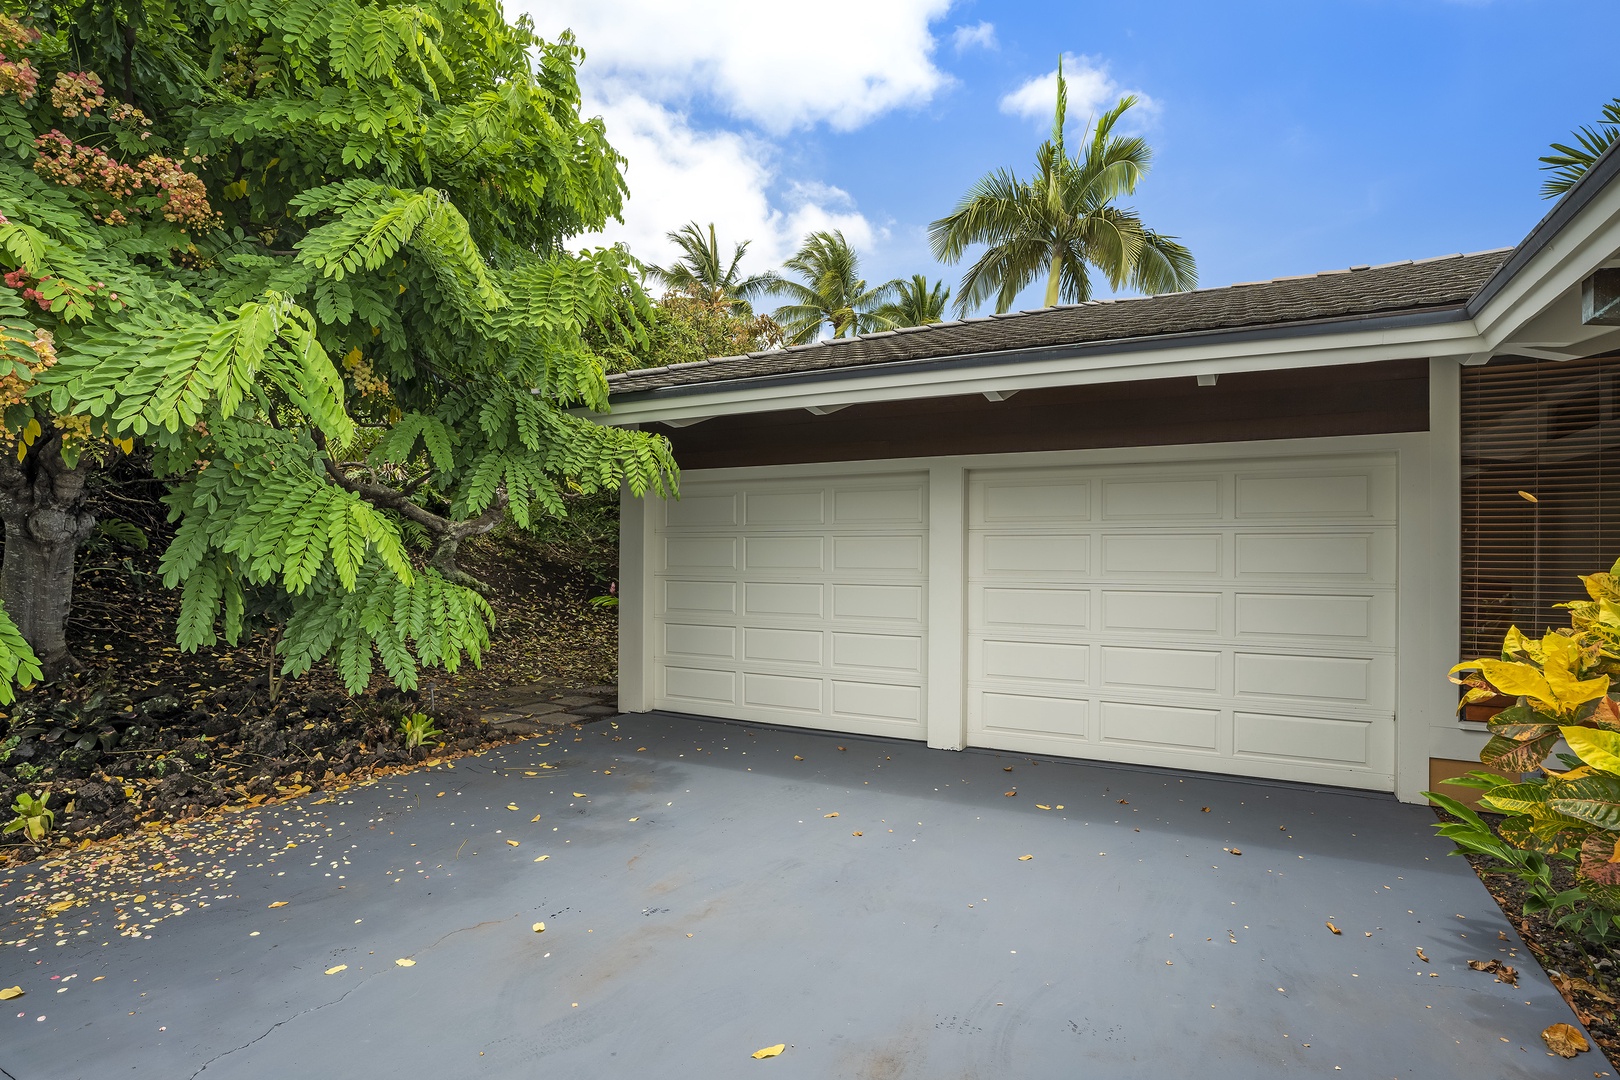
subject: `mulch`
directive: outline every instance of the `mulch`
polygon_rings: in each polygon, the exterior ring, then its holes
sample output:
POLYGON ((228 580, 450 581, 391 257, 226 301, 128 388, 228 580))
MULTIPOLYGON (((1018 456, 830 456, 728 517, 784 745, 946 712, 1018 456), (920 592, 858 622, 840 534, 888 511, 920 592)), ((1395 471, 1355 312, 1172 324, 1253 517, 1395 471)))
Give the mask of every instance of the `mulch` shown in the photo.
POLYGON ((257 809, 308 793, 459 756, 531 734, 535 726, 493 724, 486 705, 518 685, 525 700, 543 700, 591 687, 598 701, 616 676, 616 612, 588 602, 605 591, 602 567, 558 561, 557 549, 508 535, 483 539, 464 548, 464 565, 492 586, 497 629, 481 666, 464 664, 456 674, 424 669, 418 690, 402 695, 379 675, 364 693, 350 696, 331 667, 321 664, 301 679, 281 682, 268 637, 183 654, 173 643, 177 595, 157 585, 155 552, 92 550, 80 562, 69 641, 83 669, 65 681, 26 692, 0 718, 0 820, 8 819, 17 793, 48 791, 55 831, 42 849, 12 833, 0 839, 0 866, 29 860, 70 845, 82 846, 230 809, 257 809), (416 711, 430 714, 440 732, 423 747, 406 748, 399 721, 416 711))

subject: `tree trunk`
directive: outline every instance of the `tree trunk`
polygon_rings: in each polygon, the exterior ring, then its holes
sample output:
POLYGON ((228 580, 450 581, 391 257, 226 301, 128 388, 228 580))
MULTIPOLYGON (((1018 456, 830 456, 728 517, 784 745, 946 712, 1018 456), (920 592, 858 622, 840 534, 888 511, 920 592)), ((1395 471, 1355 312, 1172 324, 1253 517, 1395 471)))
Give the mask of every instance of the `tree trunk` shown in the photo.
POLYGON ((38 657, 48 680, 76 665, 66 642, 66 622, 70 610, 77 549, 95 528, 95 518, 87 506, 86 480, 91 466, 87 458, 71 470, 62 458, 60 432, 47 427, 20 463, 9 456, 0 465, 0 519, 5 525, 3 560, 0 564, 0 602, 38 657))

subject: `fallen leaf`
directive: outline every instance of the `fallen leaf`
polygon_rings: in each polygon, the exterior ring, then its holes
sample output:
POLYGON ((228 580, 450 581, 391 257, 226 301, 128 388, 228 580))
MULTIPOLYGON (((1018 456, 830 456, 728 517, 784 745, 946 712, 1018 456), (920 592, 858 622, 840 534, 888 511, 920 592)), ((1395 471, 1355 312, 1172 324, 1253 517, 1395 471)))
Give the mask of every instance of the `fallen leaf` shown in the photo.
POLYGON ((64 900, 47 905, 46 911, 53 914, 64 911, 74 906, 75 901, 71 900, 64 900))
POLYGON ((408 958, 402 958, 395 961, 396 966, 404 967, 408 968, 416 965, 416 961, 408 958))
POLYGON ((549 855, 543 855, 538 857, 533 861, 540 862, 545 861, 549 859, 549 855))
POLYGON ((12 1000, 23 996, 25 993, 20 986, 12 986, 6 988, 0 989, 0 1000, 12 1000))
POLYGON ((539 775, 538 771, 529 770, 525 770, 523 775, 533 777, 539 775))
POLYGON ((1004 772, 1013 772, 1013 766, 1006 766, 1002 768, 1004 772))
POLYGON ((1207 806, 1201 808, 1201 812, 1206 813, 1211 813, 1211 808, 1207 806))
MULTIPOLYGON (((288 906, 289 902, 285 901, 276 901, 278 902, 273 902, 268 905, 269 909, 274 909, 288 906)), ((144 899, 144 897, 140 897, 137 901, 144 899)))
POLYGON ((347 964, 341 964, 330 968, 325 971, 324 974, 330 976, 341 972, 347 970, 347 964))
POLYGON ((1336 936, 1341 934, 1341 930, 1334 924, 1330 921, 1325 923, 1325 924, 1332 934, 1336 935, 1336 936))
POLYGON ((1418 958, 1425 963, 1430 963, 1429 959, 1421 947, 1416 947, 1415 951, 1418 958))
POLYGON ((506 808, 510 811, 516 811, 520 808, 515 804, 511 804, 509 803, 506 808))
POLYGON ((863 836, 863 831, 854 831, 851 836, 859 837, 863 836))
POLYGON ((1029 861, 1033 859, 1033 854, 1026 854, 1018 857, 1018 861, 1029 861))
POLYGON ((835 818, 839 816, 838 812, 833 812, 824 815, 824 818, 835 818))
POLYGON ((845 751, 847 747, 841 746, 837 746, 837 750, 841 751, 845 751))
POLYGON ((1050 810, 1053 808, 1049 805, 1043 804, 1036 804, 1038 809, 1045 810, 1050 810))
POLYGON ((1015 789, 1004 792, 1004 796, 1009 797, 1015 797, 1017 793, 1016 789, 1015 789))
POLYGON ((1124 799, 1121 799, 1117 801, 1121 805, 1128 805, 1128 800, 1124 799))
POLYGON ((133 897, 133 902, 137 904, 145 902, 147 898, 146 894, 138 894, 133 897))
POLYGON ((436 798, 441 798, 445 796, 445 792, 441 791, 441 792, 436 793, 436 798))
MULTIPOLYGON (((1467 962, 1467 966, 1473 970, 1493 973, 1496 977, 1495 981, 1505 983, 1511 986, 1517 986, 1518 970, 1494 958, 1488 961, 1471 960, 1467 962)), ((1551 976, 1555 984, 1564 976, 1555 973, 1551 976)))
POLYGON ((639 821, 639 817, 633 817, 627 820, 633 823, 639 821))
POLYGON ((587 797, 586 793, 573 792, 574 798, 583 798, 587 797))
POLYGON ((545 930, 545 926, 544 922, 537 922, 532 925, 532 931, 539 934, 545 930))
POLYGON ((541 819, 541 815, 537 814, 531 819, 531 823, 535 822, 539 822, 541 819))
POLYGON ((1241 849, 1235 848, 1225 848, 1222 849, 1235 856, 1241 856, 1242 852, 1241 849))
POLYGON ((786 1048, 785 1044, 776 1044, 776 1045, 763 1048, 754 1052, 751 1057, 755 1059, 764 1059, 779 1056, 786 1048))
POLYGON ((1543 1030, 1540 1036, 1553 1052, 1564 1058, 1574 1058, 1578 1053, 1590 1050, 1590 1045, 1582 1032, 1573 1026, 1566 1023, 1555 1023, 1543 1030))
POLYGON ((806 760, 802 756, 798 755, 794 755, 793 760, 797 761, 801 761, 806 760))
POLYGON ((512 839, 506 839, 506 844, 510 846, 516 847, 520 845, 519 841, 512 839))
POLYGON ((1064 804, 1057 804, 1056 809, 1061 811, 1065 808, 1064 804))

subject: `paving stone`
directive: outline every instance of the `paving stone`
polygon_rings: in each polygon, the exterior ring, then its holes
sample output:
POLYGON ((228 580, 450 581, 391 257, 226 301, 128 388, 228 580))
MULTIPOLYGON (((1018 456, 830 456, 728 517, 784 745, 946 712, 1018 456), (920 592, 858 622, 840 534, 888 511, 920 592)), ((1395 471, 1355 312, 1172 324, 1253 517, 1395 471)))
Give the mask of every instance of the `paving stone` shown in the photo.
POLYGON ((564 708, 572 709, 581 706, 595 704, 596 700, 592 697, 578 693, 573 693, 550 699, 552 703, 564 708))
POLYGON ((619 711, 616 707, 609 705, 589 705, 577 708, 573 711, 578 715, 596 717, 606 717, 619 715, 619 711))
POLYGON ((516 704, 508 706, 508 711, 520 713, 530 716, 546 716, 564 711, 564 706, 555 702, 536 702, 527 704, 516 704))

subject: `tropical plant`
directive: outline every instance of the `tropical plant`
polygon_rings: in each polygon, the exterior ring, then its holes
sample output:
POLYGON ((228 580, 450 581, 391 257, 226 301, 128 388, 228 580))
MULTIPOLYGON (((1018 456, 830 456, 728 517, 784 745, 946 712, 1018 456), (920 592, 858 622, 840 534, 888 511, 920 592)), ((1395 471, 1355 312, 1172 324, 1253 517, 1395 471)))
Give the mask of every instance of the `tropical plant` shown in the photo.
POLYGON ((187 651, 273 625, 283 675, 294 677, 330 657, 352 693, 368 685, 376 655, 395 684, 413 687, 420 664, 452 669, 485 646, 494 612, 456 557, 463 542, 508 520, 522 529, 565 511, 569 497, 620 489, 673 491, 675 468, 666 440, 594 424, 574 411, 607 408, 606 381, 584 333, 644 342, 649 308, 624 251, 570 252, 567 241, 620 213, 623 161, 607 144, 600 121, 580 118, 573 39, 545 42, 483 0, 423 2, 173 0, 150 20, 112 5, 66 5, 34 26, 0 21, 0 141, 14 153, 0 164, 0 270, 0 380, 9 473, 0 473, 0 511, 6 525, 3 602, 19 623, 0 622, 0 687, 39 676, 33 653, 61 660, 74 548, 95 524, 82 499, 84 470, 142 441, 171 487, 165 501, 178 530, 161 558, 165 585, 182 590, 177 640, 187 651), (117 94, 96 73, 120 71, 117 94))
POLYGON ((1127 287, 1149 294, 1185 290, 1197 285, 1193 255, 1176 238, 1147 229, 1135 209, 1115 205, 1116 199, 1133 194, 1152 164, 1152 149, 1141 136, 1115 135, 1115 127, 1138 99, 1128 95, 1097 119, 1082 157, 1070 156, 1065 143, 1067 95, 1060 57, 1052 136, 1037 149, 1035 176, 1024 180, 1005 168, 983 176, 949 214, 928 226, 933 255, 949 264, 959 261, 972 244, 988 245, 961 280, 956 307, 964 315, 994 295, 997 312, 1008 311, 1023 288, 1045 276, 1045 307, 1092 298, 1091 266, 1099 270, 1115 290, 1127 287))
POLYGON ((668 293, 652 307, 644 340, 598 340, 606 335, 592 335, 588 338, 605 371, 612 373, 648 367, 695 362, 718 356, 730 356, 779 348, 785 343, 783 330, 770 315, 749 314, 709 304, 681 294, 668 293))
POLYGON ((414 750, 424 745, 430 740, 443 734, 442 730, 437 727, 432 717, 422 712, 417 712, 402 717, 400 724, 400 733, 404 739, 407 749, 414 750))
POLYGON ((788 342, 799 345, 816 340, 824 328, 830 329, 833 338, 890 329, 893 325, 879 310, 893 298, 899 283, 895 279, 871 288, 859 273, 859 258, 840 230, 814 232, 807 237, 799 250, 783 264, 786 269, 799 276, 799 281, 772 274, 769 289, 790 301, 773 312, 788 342))
POLYGON ((908 280, 898 280, 894 287, 894 299, 880 308, 876 314, 895 328, 917 326, 944 321, 951 290, 942 282, 935 282, 931 285, 925 274, 915 274, 908 280))
POLYGON ((44 790, 37 797, 25 792, 17 794, 12 808, 15 816, 0 829, 0 833, 22 832, 27 840, 37 845, 42 845, 54 827, 55 813, 47 807, 49 792, 44 790))
POLYGON ((1571 133, 1577 145, 1573 146, 1555 142, 1549 147, 1554 153, 1540 158, 1542 170, 1553 173, 1543 184, 1541 192, 1544 198, 1556 198, 1572 188, 1597 160, 1620 139, 1620 98, 1616 98, 1602 106, 1602 118, 1596 126, 1583 126, 1571 133))
POLYGON ((1509 630, 1499 659, 1482 658, 1456 666, 1452 680, 1465 687, 1464 705, 1504 695, 1516 701, 1489 721, 1491 736, 1479 758, 1491 771, 1476 771, 1447 782, 1483 790, 1480 807, 1505 816, 1494 832, 1454 799, 1433 792, 1425 795, 1460 820, 1440 827, 1460 848, 1496 858, 1531 886, 1526 911, 1564 912, 1555 921, 1595 941, 1620 940, 1620 702, 1609 694, 1620 671, 1620 565, 1619 561, 1607 572, 1582 577, 1589 599, 1558 605, 1570 612, 1571 626, 1550 630, 1538 641, 1524 637, 1516 627, 1509 630), (1549 866, 1561 862, 1573 867, 1578 883, 1572 890, 1555 889, 1549 866), (1546 763, 1561 738, 1572 753, 1557 756, 1562 769, 1546 763))
POLYGON ((648 274, 670 293, 687 298, 722 314, 752 315, 752 302, 768 290, 770 282, 769 274, 743 276, 740 265, 751 242, 746 240, 735 244, 729 260, 722 256, 713 222, 705 229, 694 220, 665 236, 683 251, 677 262, 668 267, 648 266, 648 274))

